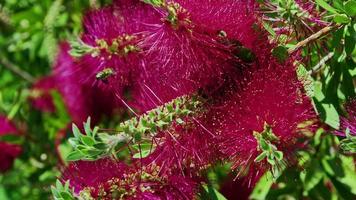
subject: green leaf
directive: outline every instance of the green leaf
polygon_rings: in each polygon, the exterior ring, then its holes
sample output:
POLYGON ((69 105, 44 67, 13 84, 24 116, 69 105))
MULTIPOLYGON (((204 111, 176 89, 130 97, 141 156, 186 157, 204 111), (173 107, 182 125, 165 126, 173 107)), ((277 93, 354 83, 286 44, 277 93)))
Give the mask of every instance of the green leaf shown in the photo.
POLYGON ((355 30, 353 30, 351 26, 348 26, 349 32, 350 35, 346 35, 345 38, 345 51, 347 55, 351 55, 354 50, 356 46, 356 34, 355 30))
POLYGON ((249 198, 252 200, 265 200, 267 195, 270 190, 271 187, 273 183, 273 178, 271 172, 266 172, 259 180, 255 187, 254 187, 252 192, 249 198))
POLYGON ((351 20, 350 19, 347 15, 343 14, 337 14, 336 16, 335 14, 333 21, 334 19, 334 22, 341 24, 346 24, 350 23, 351 20))
POLYGON ((273 38, 275 38, 277 34, 276 33, 273 29, 268 23, 264 22, 262 23, 264 24, 262 24, 265 29, 270 33, 273 38))
POLYGON ((283 62, 287 60, 288 56, 289 56, 287 48, 283 46, 279 46, 275 48, 272 51, 272 55, 277 58, 279 62, 283 62))
POLYGON ((60 195, 63 199, 64 200, 73 200, 74 199, 72 195, 70 193, 66 192, 61 192, 60 195))
POLYGON ((260 146, 263 151, 267 151, 271 150, 271 146, 269 145, 265 139, 261 138, 259 140, 260 146))
POLYGON ((108 146, 104 143, 100 142, 102 143, 97 143, 94 145, 92 146, 95 148, 100 150, 104 150, 108 148, 108 146))
POLYGON ((165 0, 140 0, 143 1, 145 3, 149 4, 155 7, 160 7, 164 5, 165 0))
POLYGON ((353 199, 355 198, 355 196, 351 191, 353 190, 349 186, 344 184, 335 178, 336 177, 329 176, 330 179, 332 183, 336 189, 340 197, 341 197, 346 200, 353 199))
POLYGON ((81 141, 86 145, 88 146, 92 146, 96 143, 94 139, 88 136, 85 135, 81 137, 81 141))
POLYGON ((76 125, 73 123, 72 126, 72 130, 73 134, 75 137, 76 138, 80 139, 82 135, 82 134, 76 125))
POLYGON ((91 127, 91 119, 92 118, 88 117, 86 123, 84 123, 84 125, 85 133, 90 136, 92 132, 91 127))
POLYGON ((346 1, 344 8, 346 12, 347 15, 351 17, 355 17, 356 15, 356 2, 355 0, 351 0, 347 2, 346 1))
POLYGON ((324 176, 323 170, 322 170, 320 165, 318 161, 314 159, 306 169, 305 172, 304 176, 301 177, 302 179, 304 190, 306 192, 310 191, 311 190, 321 181, 324 176))
POLYGON ((273 166, 274 165, 276 165, 276 162, 274 158, 273 154, 271 154, 267 156, 267 160, 269 164, 273 166))
POLYGON ((336 129, 340 126, 340 120, 339 115, 334 105, 330 104, 325 104, 323 103, 322 105, 326 112, 326 118, 324 122, 331 126, 332 127, 336 129))
POLYGON ((267 153, 266 151, 263 151, 260 155, 255 158, 254 162, 259 162, 263 160, 265 157, 266 159, 267 153))
POLYGON ((210 185, 204 184, 206 185, 203 185, 204 192, 208 195, 208 199, 205 200, 227 200, 221 193, 209 184, 210 185))
POLYGON ((328 4, 328 3, 323 0, 315 0, 316 3, 323 8, 328 11, 334 14, 338 14, 338 11, 334 8, 328 4))
POLYGON ((278 161, 279 161, 283 160, 283 152, 281 151, 277 151, 273 152, 276 153, 274 155, 278 161))
POLYGON ((73 151, 70 153, 69 154, 66 159, 68 161, 76 161, 82 159, 84 157, 82 153, 79 151, 73 151))
POLYGON ((154 150, 155 149, 145 149, 147 150, 142 150, 139 152, 133 155, 133 158, 137 159, 140 158, 145 158, 151 154, 154 150))

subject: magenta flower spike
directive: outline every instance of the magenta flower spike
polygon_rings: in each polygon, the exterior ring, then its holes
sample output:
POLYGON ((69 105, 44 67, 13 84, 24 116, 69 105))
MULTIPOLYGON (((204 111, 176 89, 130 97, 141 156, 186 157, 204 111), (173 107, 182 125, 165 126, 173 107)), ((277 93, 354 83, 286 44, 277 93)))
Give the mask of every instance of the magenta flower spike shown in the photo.
MULTIPOLYGON (((304 143, 300 141, 305 136, 304 133, 310 134, 313 130, 313 126, 316 122, 316 115, 313 109, 311 102, 304 93, 303 88, 297 79, 296 73, 291 60, 282 65, 277 62, 272 56, 266 58, 259 60, 259 66, 247 73, 250 77, 243 81, 239 91, 230 99, 225 101, 216 110, 216 125, 220 140, 220 148, 225 155, 233 164, 233 168, 238 169, 242 175, 248 173, 250 177, 251 183, 255 183, 262 174, 267 170, 272 169, 271 165, 281 169, 286 164, 294 162, 297 150, 304 147, 304 143)), ((266 51, 265 55, 270 54, 266 51)))
POLYGON ((87 119, 88 116, 91 116, 94 121, 99 120, 102 115, 105 114, 110 115, 115 109, 120 108, 119 100, 115 97, 115 93, 108 91, 103 90, 99 87, 88 84, 81 82, 77 76, 77 67, 76 63, 73 59, 68 53, 69 49, 69 45, 65 43, 61 45, 61 50, 58 56, 56 64, 54 70, 53 74, 56 90, 57 88, 63 98, 73 122, 80 124, 87 119))
POLYGON ((62 178, 63 181, 69 181, 77 196, 87 197, 89 196, 95 199, 111 200, 116 198, 129 199, 145 199, 149 200, 154 199, 163 200, 171 200, 180 199, 185 200, 192 199, 196 192, 196 183, 189 179, 185 178, 180 175, 160 175, 160 167, 152 165, 145 167, 138 163, 134 163, 130 166, 129 166, 118 161, 107 159, 104 159, 92 162, 84 162, 82 161, 71 164, 64 172, 62 178))
MULTIPOLYGON (((21 154, 22 150, 21 146, 2 141, 0 141, 0 147, 1 151, 0 156, 0 171, 1 173, 5 172, 11 168, 15 159, 21 154)), ((5 117, 4 116, 0 116, 0 137, 3 137, 7 135, 19 135, 18 131, 14 125, 5 117)))

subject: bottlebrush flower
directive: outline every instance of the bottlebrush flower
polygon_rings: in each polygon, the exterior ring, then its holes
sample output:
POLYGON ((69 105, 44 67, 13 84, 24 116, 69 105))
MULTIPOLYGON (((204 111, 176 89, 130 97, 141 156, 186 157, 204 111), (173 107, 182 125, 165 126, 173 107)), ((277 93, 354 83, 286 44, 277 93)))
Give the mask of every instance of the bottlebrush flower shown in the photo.
POLYGON ((179 96, 192 93, 203 87, 223 84, 224 80, 222 76, 225 72, 236 66, 237 61, 233 62, 235 58, 231 52, 232 50, 231 46, 224 43, 219 34, 221 32, 228 33, 240 33, 238 34, 231 34, 226 38, 249 45, 255 40, 251 33, 249 38, 244 37, 253 31, 252 24, 254 18, 252 12, 248 12, 248 3, 228 1, 220 4, 210 1, 203 4, 191 1, 168 1, 164 6, 157 8, 162 14, 161 18, 165 23, 159 23, 154 26, 155 30, 148 34, 142 43, 142 48, 145 53, 145 63, 142 70, 143 72, 137 85, 139 86, 138 92, 133 95, 137 106, 141 111, 145 111, 179 96), (233 16, 236 21, 234 24, 229 24, 230 20, 222 21, 233 16), (215 10, 215 15, 205 11, 210 9, 215 10), (222 20, 216 20, 216 15, 221 15, 222 20), (237 22, 241 22, 241 27, 237 22), (235 8, 230 10, 231 6, 235 8), (225 15, 221 14, 226 11, 225 15))
MULTIPOLYGON (((8 170, 12 167, 13 163, 13 162, 20 154, 22 150, 20 146, 18 145, 12 144, 5 142, 0 141, 0 147, 1 151, 0 156, 0 172, 4 172, 8 170)), ((7 135, 17 135, 18 133, 17 129, 14 126, 6 117, 2 116, 0 116, 0 137, 3 137, 7 135)))
MULTIPOLYGON (((271 169, 276 172, 287 162, 292 162, 295 158, 296 151, 304 145, 300 140, 303 136, 303 131, 310 131, 316 118, 312 105, 309 99, 303 94, 302 85, 298 82, 294 68, 290 61, 283 65, 279 64, 272 56, 259 60, 260 66, 256 69, 251 68, 249 74, 250 78, 240 82, 241 84, 240 90, 230 99, 224 102, 221 106, 216 109, 216 114, 211 117, 216 119, 217 131, 220 137, 220 148, 229 160, 233 162, 233 168, 239 168, 241 174, 249 172, 253 184, 266 169, 271 169)), ((269 55, 268 51, 264 55, 269 55)))
POLYGON ((77 76, 77 66, 75 62, 68 52, 69 50, 69 45, 64 43, 61 47, 54 70, 53 75, 55 83, 55 86, 61 94, 67 107, 72 119, 75 123, 80 124, 87 119, 88 116, 91 116, 95 121, 100 119, 103 114, 111 114, 115 109, 120 107, 120 104, 115 96, 115 93, 109 91, 105 91, 98 87, 94 85, 84 83, 79 80, 77 76))
POLYGON ((63 182, 69 180, 71 187, 74 187, 76 194, 89 199, 107 199, 109 200, 117 198, 124 199, 176 199, 192 199, 196 191, 196 184, 190 180, 178 175, 164 176, 160 176, 160 168, 156 166, 145 167, 138 163, 133 163, 130 167, 117 161, 106 159, 93 162, 78 162, 73 164, 66 169, 62 178, 63 182))
POLYGON ((255 12, 257 8, 257 4, 253 1, 231 0, 218 1, 212 0, 205 1, 202 3, 198 1, 190 0, 175 0, 169 2, 176 2, 180 4, 190 14, 190 18, 192 22, 196 26, 200 27, 200 29, 210 32, 213 36, 220 31, 224 31, 229 38, 237 40, 243 44, 246 47, 251 49, 255 47, 254 44, 258 37, 255 33, 254 26, 257 21, 255 16, 255 12))
POLYGON ((192 119, 185 119, 186 122, 182 125, 175 124, 173 128, 159 134, 152 141, 155 147, 154 152, 142 161, 147 165, 156 165, 161 166, 161 174, 168 174, 173 172, 183 174, 188 177, 195 178, 199 178, 202 171, 212 164, 219 160, 220 154, 214 141, 214 134, 209 131, 210 127, 208 123, 202 124, 202 122, 207 122, 209 119, 202 119, 208 116, 202 116, 197 119, 190 117, 192 119))
POLYGON ((83 21, 84 27, 84 32, 81 38, 81 44, 72 47, 71 54, 78 57, 77 73, 79 80, 86 82, 97 84, 102 87, 114 90, 121 86, 129 86, 132 78, 136 75, 138 67, 141 61, 142 51, 139 45, 146 34, 146 32, 152 29, 151 24, 156 23, 160 21, 159 14, 154 11, 152 7, 137 0, 116 1, 113 5, 100 9, 91 11, 86 14, 83 21), (98 78, 96 75, 107 68, 111 68, 114 73, 108 78, 104 80, 98 78), (83 53, 83 46, 86 50, 83 53))
POLYGON ((356 98, 349 100, 345 105, 345 109, 347 113, 347 116, 345 117, 341 117, 340 129, 335 131, 334 133, 337 135, 341 136, 345 136, 345 133, 348 128, 349 130, 351 135, 356 135, 356 98))
POLYGON ((114 91, 119 87, 123 85, 132 89, 135 101, 131 104, 143 112, 149 110, 178 96, 189 94, 206 85, 214 83, 222 84, 221 74, 232 67, 228 60, 235 59, 231 52, 231 46, 224 43, 219 36, 220 31, 226 33, 234 40, 250 48, 256 38, 250 33, 254 32, 253 25, 255 21, 253 13, 254 4, 241 1, 227 1, 220 3, 212 1, 204 3, 204 7, 193 1, 168 1, 161 7, 154 7, 137 0, 128 0, 124 1, 115 1, 112 6, 102 9, 89 12, 84 20, 85 30, 80 43, 72 46, 72 54, 79 57, 78 64, 76 72, 80 80, 94 80, 94 76, 106 69, 112 69, 112 75, 103 81, 110 84, 102 84, 99 79, 99 85, 108 87, 121 97, 121 92, 114 91), (207 14, 212 9, 217 12, 207 14))
POLYGON ((110 159, 102 159, 94 162, 84 161, 80 161, 72 163, 63 171, 61 178, 64 182, 68 180, 70 181, 70 185, 74 190, 77 194, 85 188, 97 188, 98 186, 115 177, 121 177, 126 169, 128 167, 124 164, 110 159))

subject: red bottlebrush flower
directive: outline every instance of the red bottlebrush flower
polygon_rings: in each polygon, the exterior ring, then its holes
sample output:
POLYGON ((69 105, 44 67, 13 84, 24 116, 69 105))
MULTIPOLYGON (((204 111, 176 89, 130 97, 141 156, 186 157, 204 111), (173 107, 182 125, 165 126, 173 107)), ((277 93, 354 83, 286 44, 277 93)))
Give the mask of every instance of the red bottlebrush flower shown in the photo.
MULTIPOLYGON (((262 154, 267 147, 272 148, 273 152, 281 151, 271 156, 272 162, 277 157, 280 162, 275 165, 284 164, 284 161, 291 161, 295 160, 294 156, 297 150, 304 145, 299 141, 303 136, 302 132, 311 130, 310 124, 315 123, 316 115, 313 110, 311 102, 303 93, 302 85, 298 82, 294 68, 290 62, 283 65, 278 64, 272 56, 259 60, 260 66, 256 69, 252 69, 248 72, 250 77, 241 82, 242 86, 231 99, 224 102, 221 106, 217 108, 214 117, 217 122, 217 131, 220 137, 220 148, 227 158, 233 162, 233 168, 241 167, 241 173, 245 173, 248 169, 251 176, 251 181, 254 183, 263 171, 270 168, 267 159, 259 160, 258 156, 262 154), (283 156, 283 161, 279 160, 283 156)), ((264 158, 268 157, 266 153, 264 158)))
POLYGON ((93 50, 89 54, 83 55, 78 61, 77 72, 79 80, 86 82, 97 84, 104 88, 108 88, 112 90, 117 90, 121 96, 122 94, 120 87, 129 86, 132 78, 137 75, 138 65, 140 65, 142 54, 142 49, 140 49, 140 44, 147 31, 152 29, 151 24, 161 21, 159 15, 152 7, 137 0, 116 1, 114 5, 101 9, 88 12, 83 21, 85 30, 82 36, 83 43, 88 46, 93 50), (114 73, 104 80, 97 76, 101 71, 111 68, 114 73))
POLYGON ((96 161, 94 162, 78 162, 71 165, 66 169, 61 180, 65 181, 69 180, 77 195, 86 196, 90 196, 97 199, 105 199, 109 200, 117 198, 132 199, 145 199, 149 200, 154 199, 162 200, 185 199, 192 199, 196 191, 196 183, 179 175, 165 176, 160 175, 160 169, 158 166, 142 167, 140 163, 135 163, 130 167, 117 161, 106 159, 96 161))
POLYGON ((146 158, 142 159, 145 165, 157 165, 161 167, 160 174, 168 174, 173 172, 179 174, 183 174, 188 177, 198 179, 203 171, 212 164, 221 161, 222 156, 218 149, 215 136, 216 137, 215 133, 211 132, 213 120, 206 115, 202 115, 198 117, 191 116, 186 118, 183 125, 174 124, 172 128, 166 131, 159 133, 152 141, 155 147, 154 152, 146 158))
MULTIPOLYGON (((1 142, 0 140, 0 147, 1 151, 0 156, 0 172, 4 172, 8 170, 12 167, 13 163, 13 162, 20 154, 22 150, 20 146, 18 145, 11 144, 6 142, 1 142)), ((17 135, 18 133, 17 129, 15 127, 6 117, 0 116, 0 137, 3 137, 7 135, 17 135)))
POLYGON ((57 59, 54 70, 54 74, 56 85, 63 98, 69 112, 71 116, 73 121, 81 124, 90 114, 90 108, 87 103, 87 101, 92 101, 89 99, 87 99, 87 95, 91 93, 89 86, 87 92, 82 85, 73 74, 74 74, 75 70, 75 65, 74 61, 68 53, 70 47, 66 44, 62 44, 57 59))
POLYGON ((194 24, 202 29, 207 30, 214 34, 218 33, 220 31, 224 31, 228 37, 237 40, 242 43, 245 47, 250 48, 255 48, 254 44, 258 36, 255 32, 253 27, 257 21, 254 14, 257 7, 256 1, 228 0, 220 1, 210 0, 202 2, 191 0, 175 0, 171 2, 178 2, 182 7, 186 9, 190 15, 191 20, 194 24))
POLYGON ((138 81, 139 92, 134 94, 139 110, 146 111, 153 108, 178 96, 192 93, 203 87, 223 84, 222 74, 238 65, 231 51, 233 51, 231 46, 224 43, 225 37, 243 44, 251 45, 254 40, 250 35, 249 40, 245 36, 249 33, 253 32, 252 24, 253 18, 253 12, 246 12, 248 5, 241 2, 234 4, 231 0, 224 4, 215 5, 214 2, 195 3, 191 1, 184 2, 177 1, 178 3, 172 1, 167 3, 165 7, 161 9, 162 13, 161 17, 165 23, 160 23, 155 25, 155 30, 147 35, 147 36, 142 42, 142 48, 145 53, 145 62, 142 69, 143 73, 138 81), (214 16, 210 16, 209 12, 204 12, 214 7, 220 9, 216 14, 222 14, 223 11, 228 10, 224 19, 235 16, 235 20, 243 22, 242 26, 233 25, 235 29, 229 29, 227 21, 214 20, 214 16), (228 7, 232 5, 236 6, 234 11, 228 7), (239 33, 226 36, 226 32, 233 33, 239 33), (249 20, 246 21, 247 17, 247 13, 250 15, 249 20), (224 32, 224 37, 219 34, 224 32), (222 29, 226 27, 226 31, 222 29))
POLYGON ((169 1, 162 7, 154 7, 137 0, 115 1, 113 6, 89 12, 84 20, 85 30, 82 39, 88 50, 87 54, 80 58, 76 73, 80 80, 89 79, 94 81, 94 74, 102 74, 103 70, 110 69, 111 73, 110 78, 104 79, 110 84, 98 84, 104 87, 108 85, 118 96, 122 96, 121 86, 134 88, 133 94, 135 101, 131 104, 143 112, 149 110, 178 96, 191 93, 206 85, 223 84, 221 76, 232 65, 227 61, 234 59, 231 53, 231 47, 223 43, 219 33, 221 32, 234 40, 251 48, 256 39, 253 35, 254 11, 254 4, 241 1, 233 1, 219 2, 211 1, 204 3, 203 9, 201 4, 192 1, 184 2, 175 2, 169 1), (212 9, 217 12, 208 14, 212 9))
POLYGON ((84 161, 80 161, 72 163, 66 168, 62 174, 61 180, 65 181, 70 180, 70 185, 74 190, 77 194, 85 188, 95 188, 99 187, 99 185, 104 183, 109 180, 115 177, 122 177, 124 172, 127 167, 125 164, 114 161, 110 159, 102 159, 94 162, 84 161))
POLYGON ((341 117, 340 129, 335 131, 334 133, 337 135, 341 136, 345 136, 346 130, 349 129, 351 135, 356 135, 356 98, 349 100, 345 105, 346 113, 347 111, 347 116, 345 117, 341 117))
POLYGON ((53 112, 55 111, 55 107, 51 96, 50 91, 55 88, 55 82, 53 77, 49 76, 50 77, 45 77, 37 81, 33 86, 31 90, 30 98, 29 98, 34 108, 44 112, 53 112))
POLYGON ((53 75, 55 80, 55 86, 61 94, 67 107, 72 119, 75 123, 80 124, 87 119, 88 116, 91 116, 94 121, 98 120, 104 114, 111 114, 115 109, 121 107, 114 93, 109 91, 105 91, 98 87, 90 84, 86 84, 82 82, 78 79, 76 71, 77 69, 76 64, 72 57, 68 54, 69 48, 69 44, 62 44, 60 52, 58 56, 56 64, 53 75))

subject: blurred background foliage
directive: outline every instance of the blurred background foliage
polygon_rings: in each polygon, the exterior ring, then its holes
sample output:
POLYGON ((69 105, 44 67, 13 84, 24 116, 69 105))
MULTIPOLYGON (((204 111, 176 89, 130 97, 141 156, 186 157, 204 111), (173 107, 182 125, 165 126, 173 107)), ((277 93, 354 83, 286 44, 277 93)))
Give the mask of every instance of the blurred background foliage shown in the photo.
MULTIPOLYGON (((25 132, 24 137, 10 142, 22 144, 23 152, 10 171, 0 175, 0 200, 15 199, 50 199, 50 185, 54 183, 59 172, 57 165, 70 149, 66 143, 61 144, 59 153, 55 149, 56 135, 65 129, 70 120, 60 95, 56 92, 52 92, 57 112, 52 114, 39 112, 32 108, 28 100, 31 85, 39 78, 50 73, 59 42, 77 36, 81 30, 81 19, 87 9, 104 5, 111 1, 79 0, 72 1, 60 0, 0 0, 0 114, 14 120, 19 130, 25 132)), ((356 1, 330 0, 316 0, 314 10, 319 12, 324 26, 307 22, 306 12, 298 6, 294 0, 271 0, 269 1, 260 1, 262 10, 273 9, 277 12, 265 12, 263 25, 270 34, 271 40, 279 44, 274 53, 279 58, 283 60, 304 40, 324 27, 331 27, 329 34, 325 34, 306 45, 302 49, 301 62, 296 63, 299 77, 304 80, 306 89, 313 101, 322 121, 336 130, 340 124, 340 117, 346 114, 343 105, 349 99, 355 97, 356 71, 356 1), (282 27, 290 27, 293 34, 276 34, 275 30, 282 27)), ((340 138, 330 134, 330 128, 323 128, 311 137, 310 148, 306 151, 300 152, 300 169, 287 167, 275 183, 269 172, 264 176, 253 190, 250 199, 356 199, 356 177, 354 155, 344 153, 338 146, 340 138)), ((226 199, 218 192, 227 176, 228 166, 213 168, 208 174, 209 184, 203 187, 203 199, 226 199)))
POLYGON ((59 161, 58 154, 55 150, 55 138, 58 132, 65 127, 70 120, 67 114, 60 95, 53 91, 53 96, 57 112, 52 114, 40 112, 32 108, 28 100, 31 85, 41 77, 50 73, 59 42, 77 35, 81 30, 81 22, 82 16, 88 8, 103 5, 110 1, 99 1, 77 0, 73 1, 59 0, 0 0, 0 114, 6 116, 16 122, 17 128, 25 132, 24 137, 12 142, 21 144, 23 149, 21 156, 15 161, 13 169, 0 176, 0 199, 4 200, 11 199, 49 199, 51 195, 49 186, 54 183, 59 172, 57 165, 59 161))

